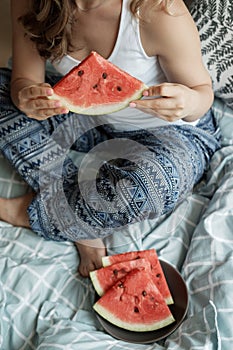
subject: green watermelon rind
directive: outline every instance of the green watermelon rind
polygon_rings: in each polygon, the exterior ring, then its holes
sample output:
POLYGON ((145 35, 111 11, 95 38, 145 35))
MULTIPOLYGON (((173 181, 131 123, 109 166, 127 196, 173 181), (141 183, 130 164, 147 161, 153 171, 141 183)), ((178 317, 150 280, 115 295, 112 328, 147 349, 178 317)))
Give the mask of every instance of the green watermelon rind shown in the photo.
POLYGON ((95 269, 93 272, 92 270, 89 274, 91 280, 95 290, 99 296, 102 296, 104 293, 104 291, 99 282, 99 280, 97 276, 95 269))
POLYGON ((172 297, 170 296, 165 298, 164 299, 167 305, 171 305, 174 304, 174 301, 172 297))
POLYGON ((107 310, 101 305, 99 305, 97 301, 93 306, 94 310, 101 316, 112 324, 113 324, 119 327, 130 331, 139 332, 154 331, 160 329, 169 325, 175 321, 174 317, 171 315, 164 319, 160 321, 157 321, 153 323, 149 324, 142 323, 136 324, 134 322, 134 324, 123 321, 118 318, 112 313, 107 310))
POLYGON ((141 88, 137 90, 134 94, 123 101, 122 102, 114 103, 108 102, 110 103, 104 104, 96 104, 86 108, 87 107, 81 108, 80 106, 76 106, 68 99, 59 95, 58 96, 55 92, 52 96, 49 96, 49 99, 55 100, 59 100, 63 106, 67 108, 68 110, 77 114, 88 115, 99 115, 110 114, 121 110, 126 108, 129 104, 131 101, 138 100, 142 98, 143 92, 147 87, 143 82, 141 88))
POLYGON ((102 259, 102 265, 105 267, 110 266, 112 264, 111 261, 111 256, 103 256, 102 259))

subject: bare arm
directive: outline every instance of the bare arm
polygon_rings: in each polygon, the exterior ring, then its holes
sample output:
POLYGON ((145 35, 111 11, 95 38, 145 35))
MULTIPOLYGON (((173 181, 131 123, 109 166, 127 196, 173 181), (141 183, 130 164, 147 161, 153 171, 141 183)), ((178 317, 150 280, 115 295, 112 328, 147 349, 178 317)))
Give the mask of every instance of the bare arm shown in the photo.
POLYGON ((45 67, 45 63, 43 59, 39 56, 37 51, 35 47, 28 37, 25 36, 25 32, 22 25, 19 21, 18 18, 27 11, 29 4, 29 0, 12 0, 11 3, 12 29, 12 48, 13 52, 12 59, 13 60, 12 65, 12 98, 15 104, 18 105, 18 92, 24 87, 44 82, 45 67))
POLYGON ((194 121, 203 115, 210 107, 213 101, 213 94, 211 80, 209 75, 202 62, 201 50, 199 36, 198 32, 192 18, 182 0, 175 0, 171 8, 172 14, 168 14, 162 10, 158 12, 154 11, 151 15, 150 22, 142 27, 142 39, 144 47, 148 55, 157 55, 161 66, 167 78, 167 83, 150 88, 144 95, 152 96, 162 96, 162 98, 153 99, 136 103, 138 108, 148 108, 147 112, 162 116, 163 119, 171 120, 182 119, 189 121, 194 121))
POLYGON ((29 116, 38 119, 44 119, 55 114, 62 113, 62 109, 61 109, 58 101, 50 101, 47 97, 53 94, 51 86, 45 83, 45 61, 39 54, 35 46, 29 38, 25 34, 23 26, 18 18, 26 12, 29 6, 29 0, 11 0, 12 33, 12 49, 13 53, 12 58, 12 70, 11 93, 12 100, 16 106, 29 116))

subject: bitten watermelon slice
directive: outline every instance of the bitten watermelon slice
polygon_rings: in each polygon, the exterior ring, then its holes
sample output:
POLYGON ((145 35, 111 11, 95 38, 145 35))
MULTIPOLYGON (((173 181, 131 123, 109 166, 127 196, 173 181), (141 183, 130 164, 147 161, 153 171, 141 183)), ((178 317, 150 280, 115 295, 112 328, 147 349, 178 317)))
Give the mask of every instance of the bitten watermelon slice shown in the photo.
POLYGON ((85 58, 79 65, 75 67, 66 75, 53 87, 55 93, 49 98, 54 99, 59 99, 63 105, 71 111, 81 114, 95 115, 108 114, 127 107, 130 101, 138 99, 142 97, 142 93, 147 87, 144 83, 122 70, 95 52, 93 51, 90 55, 85 58))
POLYGON ((146 259, 150 262, 153 279, 153 280, 161 294, 162 294, 167 304, 169 305, 174 303, 171 293, 168 286, 161 266, 156 252, 155 249, 148 249, 150 250, 135 251, 118 254, 110 256, 106 256, 102 258, 102 262, 103 266, 107 266, 120 262, 127 261, 131 261, 137 259, 142 259, 140 258, 146 259))
POLYGON ((134 269, 142 270, 147 268, 150 272, 150 262, 145 259, 136 259, 136 260, 120 262, 109 266, 100 268, 96 270, 90 272, 90 277, 94 287, 99 296, 101 296, 111 287, 119 280, 123 277, 128 273, 134 269))
POLYGON ((135 269, 130 272, 106 292, 93 306, 94 310, 104 318, 113 324, 119 327, 132 331, 140 332, 157 330, 170 324, 175 321, 173 316, 163 297, 157 288, 153 281, 151 271, 146 270, 139 270, 135 269))

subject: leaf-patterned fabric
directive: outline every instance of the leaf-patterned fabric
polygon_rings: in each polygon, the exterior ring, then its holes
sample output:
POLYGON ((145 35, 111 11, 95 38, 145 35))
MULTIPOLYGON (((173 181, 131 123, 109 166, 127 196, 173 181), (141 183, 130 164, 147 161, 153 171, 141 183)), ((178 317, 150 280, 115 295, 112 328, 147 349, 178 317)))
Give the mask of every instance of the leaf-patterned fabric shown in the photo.
POLYGON ((196 0, 191 2, 190 11, 199 31, 201 41, 203 58, 205 64, 211 76, 215 95, 221 98, 233 109, 233 0, 196 0))

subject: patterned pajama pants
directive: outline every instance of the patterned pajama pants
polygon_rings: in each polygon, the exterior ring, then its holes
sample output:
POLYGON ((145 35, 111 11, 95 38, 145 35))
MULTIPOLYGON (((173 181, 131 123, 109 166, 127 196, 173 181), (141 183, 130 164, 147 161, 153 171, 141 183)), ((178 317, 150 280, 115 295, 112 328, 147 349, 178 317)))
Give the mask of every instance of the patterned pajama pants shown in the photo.
MULTIPOLYGON (((1 151, 36 194, 28 210, 32 230, 46 239, 75 241, 83 239, 103 238, 120 230, 127 225, 150 218, 158 217, 173 210, 174 206, 186 196, 203 175, 215 150, 219 148, 219 132, 210 110, 196 125, 171 125, 158 127, 152 130, 141 130, 118 132, 110 125, 101 125, 96 117, 83 116, 72 113, 55 116, 46 120, 40 121, 29 118, 13 105, 10 98, 10 69, 0 69, 0 137, 1 151), (73 151, 83 152, 82 161, 76 162, 73 151)), ((53 84, 58 77, 51 76, 46 80, 53 84)))

